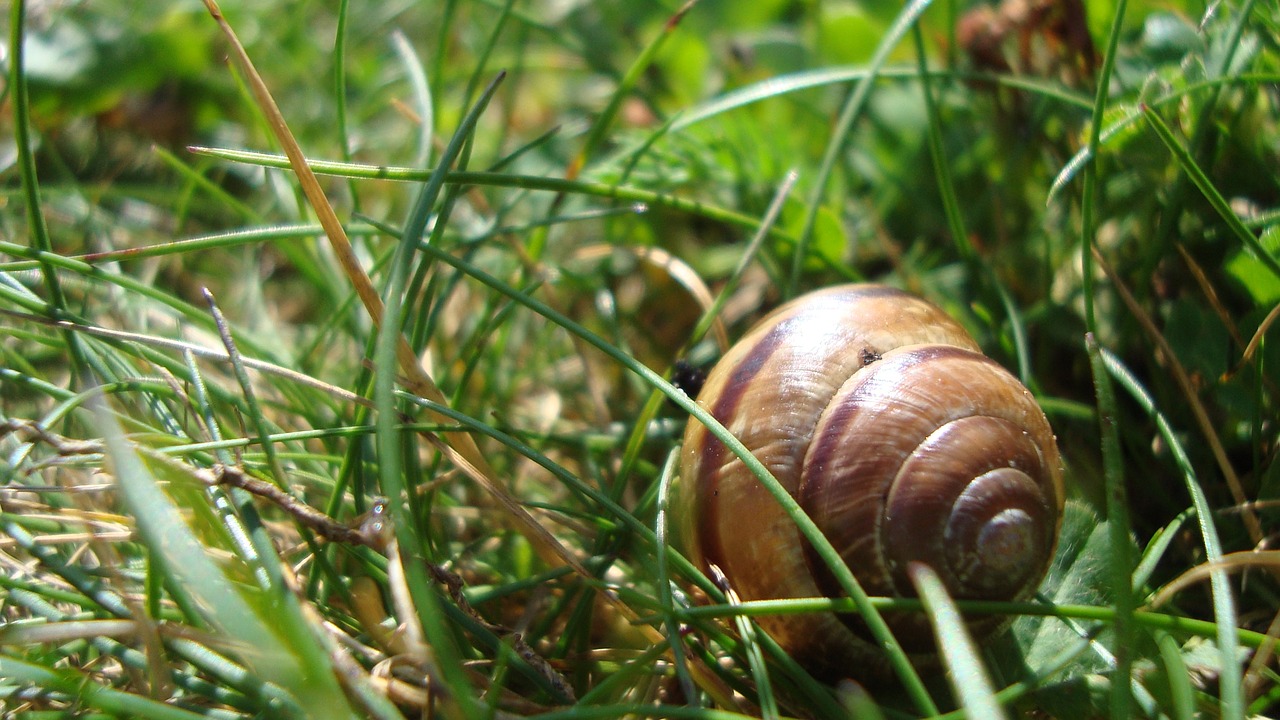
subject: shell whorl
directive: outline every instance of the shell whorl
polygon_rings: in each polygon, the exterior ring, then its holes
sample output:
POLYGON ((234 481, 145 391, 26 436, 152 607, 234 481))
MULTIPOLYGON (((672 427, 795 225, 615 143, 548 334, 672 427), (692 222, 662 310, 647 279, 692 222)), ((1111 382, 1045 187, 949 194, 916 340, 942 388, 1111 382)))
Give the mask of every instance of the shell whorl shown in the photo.
MULTIPOLYGON (((935 306, 906 293, 878 285, 852 285, 820 291, 782 306, 747 334, 711 372, 698 400, 758 457, 821 528, 871 595, 911 595, 906 564, 922 560, 937 570, 953 595, 964 598, 1015 599, 1031 593, 1052 554, 1063 497, 1058 456, 1049 425, 1031 396, 1011 375, 983 355, 961 326, 935 306)), ((839 594, 831 576, 772 497, 700 423, 692 420, 686 430, 679 499, 683 544, 696 563, 719 566, 744 600, 839 594)), ((869 654, 858 620, 821 613, 760 619, 762 626, 796 657, 822 666, 869 654)), ((930 641, 919 614, 890 621, 908 649, 930 641)))

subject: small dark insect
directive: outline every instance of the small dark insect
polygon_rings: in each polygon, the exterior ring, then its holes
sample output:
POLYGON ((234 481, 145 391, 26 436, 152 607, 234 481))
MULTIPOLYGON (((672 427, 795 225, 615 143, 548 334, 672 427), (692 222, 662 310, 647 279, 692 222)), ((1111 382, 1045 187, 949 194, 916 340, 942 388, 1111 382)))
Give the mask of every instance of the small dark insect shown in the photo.
POLYGON ((691 398, 695 398, 701 390, 707 374, 705 369, 698 367, 683 359, 679 359, 674 362, 671 374, 671 381, 674 386, 683 391, 691 398))

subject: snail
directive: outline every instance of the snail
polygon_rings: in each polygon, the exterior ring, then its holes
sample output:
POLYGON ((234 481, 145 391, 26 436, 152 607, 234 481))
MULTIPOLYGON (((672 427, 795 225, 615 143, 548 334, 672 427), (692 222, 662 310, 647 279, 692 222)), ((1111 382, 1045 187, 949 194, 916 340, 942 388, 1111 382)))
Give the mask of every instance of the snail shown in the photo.
MULTIPOLYGON (((1051 428, 1031 393, 1011 374, 985 355, 961 325, 932 303, 888 286, 860 284, 827 288, 798 298, 772 312, 726 353, 708 375, 697 401, 756 455, 826 535, 870 596, 914 596, 907 568, 912 561, 928 564, 939 574, 953 598, 1020 601, 1034 593, 1053 557, 1064 501, 1059 452, 1051 428)), ((742 463, 696 419, 690 420, 685 433, 677 502, 677 534, 688 557, 705 571, 715 566, 742 600, 840 596, 834 576, 774 499, 742 463)), ((866 676, 886 672, 887 664, 855 614, 811 613, 758 617, 759 625, 796 659, 820 677, 866 676)), ((934 645, 925 615, 900 611, 885 617, 906 652, 924 657, 934 645)), ((1005 625, 999 617, 969 618, 972 633, 987 637, 1005 625)))

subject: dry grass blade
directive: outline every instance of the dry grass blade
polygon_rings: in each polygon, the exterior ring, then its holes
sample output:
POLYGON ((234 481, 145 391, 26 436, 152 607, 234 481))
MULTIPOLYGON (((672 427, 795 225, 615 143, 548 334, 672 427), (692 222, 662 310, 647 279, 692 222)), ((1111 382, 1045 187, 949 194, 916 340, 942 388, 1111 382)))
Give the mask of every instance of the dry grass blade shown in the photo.
MULTIPOLYGON (((281 145, 346 274, 375 324, 381 325, 385 307, 371 280, 358 261, 346 234, 275 101, 235 33, 223 16, 215 0, 205 0, 206 6, 225 34, 263 112, 269 119, 272 129, 281 145)), ((520 504, 495 481, 492 469, 472 437, 465 433, 444 433, 447 443, 470 468, 469 475, 484 479, 481 483, 506 509, 518 508, 520 504)), ((397 361, 405 375, 405 385, 410 392, 445 407, 450 405, 446 397, 422 367, 403 335, 398 336, 396 350, 397 361)), ((516 526, 545 554, 563 559, 570 556, 566 553, 546 553, 548 533, 531 518, 526 519, 516 512, 516 526)), ((448 419, 428 408, 427 412, 438 421, 447 423, 448 419)), ((584 572, 577 560, 570 564, 578 572, 584 572)))
POLYGON ((1231 319, 1231 313, 1223 304, 1216 290, 1209 280, 1204 270, 1187 249, 1184 244, 1179 242, 1175 246, 1183 260, 1210 306, 1218 316, 1235 343, 1241 347, 1245 344, 1238 331, 1231 319))
MULTIPOLYGON (((386 308, 368 275, 359 263, 344 230, 300 147, 274 100, 232 27, 223 16, 216 0, 205 0, 205 5, 227 37, 257 100, 298 179, 343 268, 374 323, 381 325, 386 308)), ((562 546, 556 551, 548 543, 549 533, 524 512, 517 501, 493 479, 494 472, 469 433, 443 433, 448 445, 467 466, 467 474, 478 480, 484 488, 515 516, 517 528, 545 555, 563 561, 572 557, 562 546)), ((449 400, 422 367, 402 333, 397 339, 396 354, 408 391, 446 408, 449 400)), ((426 409, 433 419, 447 423, 448 419, 432 410, 426 409)), ((567 564, 584 575, 586 570, 575 560, 567 564)))
POLYGON ((1243 681, 1247 698, 1252 699, 1260 693, 1266 680, 1266 670, 1274 655, 1276 645, 1280 640, 1280 612, 1276 613, 1267 629, 1268 640, 1259 647, 1250 662, 1243 681))
POLYGON ((1265 567, 1280 571, 1280 551, 1242 551, 1225 555, 1219 563, 1205 563, 1189 569, 1167 584, 1155 595, 1150 604, 1154 608, 1164 605, 1175 595, 1187 587, 1208 578, 1210 573, 1215 569, 1244 570, 1255 567, 1265 567))
POLYGON ((1140 305, 1095 246, 1092 252, 1093 256, 1126 306, 1155 346, 1167 361, 1169 369, 1182 392, 1217 462, 1235 502, 1243 508, 1242 518, 1253 543, 1257 545, 1261 543, 1264 535, 1259 518, 1248 506, 1248 500, 1240 480, 1234 469, 1186 370, 1179 361, 1173 350, 1150 317, 1140 305))
MULTIPOLYGON (((260 108, 269 121, 272 130, 284 150, 304 192, 328 238, 333 250, 356 293, 375 324, 382 325, 385 306, 372 281, 359 262, 344 229, 265 83, 259 74, 233 29, 223 16, 216 0, 204 0, 207 8, 227 38, 260 108)), ((442 405, 448 405, 447 399, 421 365, 402 334, 398 340, 396 351, 398 363, 407 378, 407 387, 412 392, 442 405)), ((472 436, 461 433, 451 433, 446 436, 453 446, 488 477, 493 474, 472 436)))
POLYGON ((1260 346, 1263 338, 1270 328, 1280 316, 1280 304, 1276 304, 1261 323, 1243 352, 1237 366, 1224 375, 1223 379, 1229 379, 1239 372, 1242 368, 1250 362, 1260 346))
MULTIPOLYGON (((1280 304, 1276 305, 1261 322, 1250 341, 1246 344, 1240 334, 1229 312, 1210 283, 1203 269, 1182 243, 1177 243, 1176 247, 1209 304, 1221 320, 1223 326, 1227 331, 1236 345, 1245 348, 1236 366, 1223 374, 1220 379, 1223 383, 1229 381, 1251 361, 1261 343, 1262 339, 1280 315, 1280 304)), ((1270 378, 1263 379, 1274 392, 1274 384, 1270 378)))

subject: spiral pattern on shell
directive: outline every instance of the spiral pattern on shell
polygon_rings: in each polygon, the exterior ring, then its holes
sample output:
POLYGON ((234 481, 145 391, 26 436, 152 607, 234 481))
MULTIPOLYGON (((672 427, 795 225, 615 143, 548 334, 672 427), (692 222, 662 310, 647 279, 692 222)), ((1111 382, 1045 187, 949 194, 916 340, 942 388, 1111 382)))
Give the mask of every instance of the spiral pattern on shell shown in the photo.
MULTIPOLYGON (((1052 557, 1063 501, 1059 456, 1051 429, 1031 394, 1008 372, 982 354, 964 329, 936 306, 904 292, 878 285, 847 285, 816 292, 782 306, 754 328, 712 369, 698 400, 755 454, 820 527, 870 595, 913 596, 906 565, 922 561, 939 573, 954 598, 1023 600, 1035 590, 1052 557)), ((689 557, 704 567, 717 565, 745 600, 838 595, 833 576, 775 501, 740 461, 693 419, 686 429, 679 493, 679 532, 689 557)), ((817 613, 759 618, 759 623, 792 654, 823 676, 866 675, 882 663, 856 616, 817 613)), ((925 652, 933 646, 926 619, 916 612, 885 617, 908 652, 925 652)), ((1000 626, 998 617, 972 619, 971 628, 981 636, 1000 626)))

